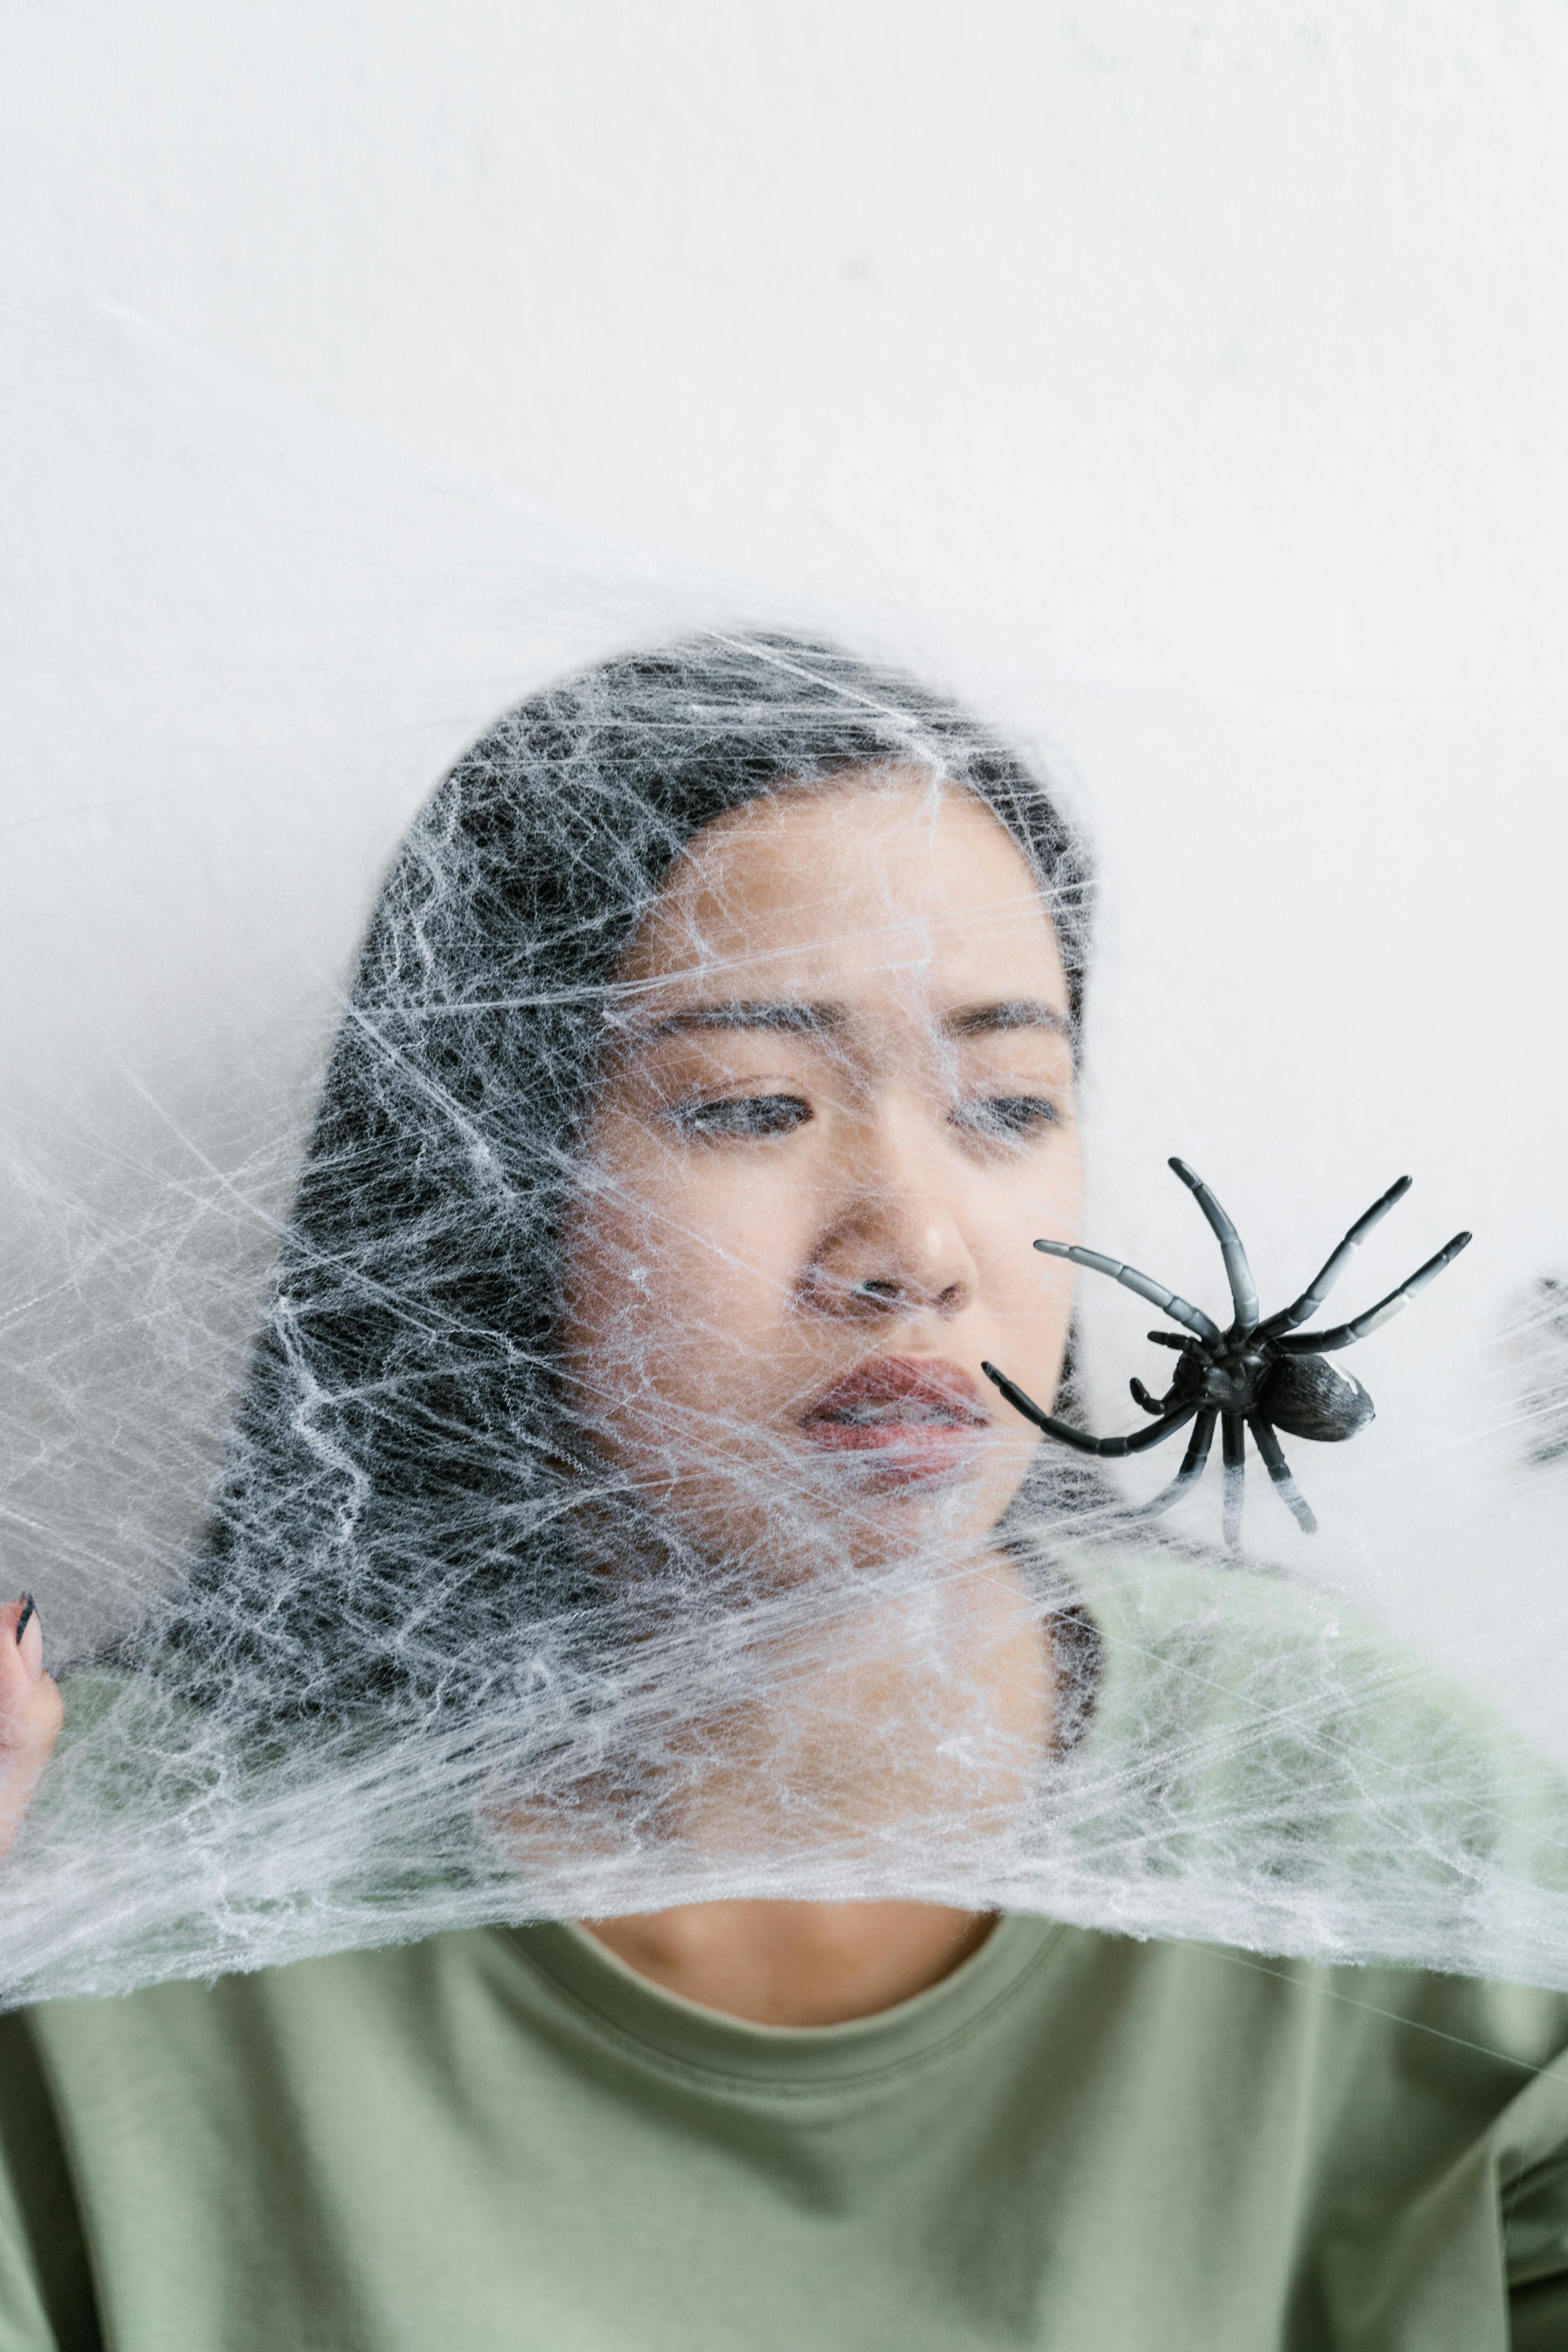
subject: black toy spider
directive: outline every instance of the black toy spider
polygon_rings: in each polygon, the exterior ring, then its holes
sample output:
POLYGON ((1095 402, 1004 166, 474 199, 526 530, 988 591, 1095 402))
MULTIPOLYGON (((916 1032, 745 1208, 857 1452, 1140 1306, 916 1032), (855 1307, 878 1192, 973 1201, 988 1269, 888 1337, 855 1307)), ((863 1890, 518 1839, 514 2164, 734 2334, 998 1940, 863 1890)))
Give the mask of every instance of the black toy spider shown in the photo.
POLYGON ((1260 1321, 1256 1289, 1238 1232, 1210 1189, 1182 1160, 1173 1157, 1168 1163, 1194 1196, 1220 1244, 1234 1306, 1234 1320, 1223 1333, 1204 1312, 1125 1264, 1081 1247, 1037 1239, 1035 1248, 1105 1274, 1153 1304, 1194 1336, 1151 1331, 1150 1340, 1180 1351, 1181 1359, 1167 1394, 1155 1400, 1136 1377, 1130 1383, 1134 1401, 1156 1418, 1151 1426, 1126 1436, 1097 1439, 1043 1412, 1017 1385, 987 1361, 981 1368, 1015 1408, 1048 1434, 1081 1452, 1106 1457, 1137 1454, 1157 1444, 1190 1421, 1195 1424, 1177 1477, 1131 1517, 1151 1517, 1164 1511, 1202 1475, 1217 1419, 1223 1423, 1224 1531, 1228 1544, 1239 1542, 1247 1428, 1279 1493, 1305 1533, 1316 1532, 1316 1518, 1296 1486, 1275 1434, 1276 1427, 1312 1441, 1343 1441, 1373 1417, 1373 1401, 1359 1381, 1323 1360, 1326 1354, 1361 1340, 1390 1319, 1466 1247, 1472 1235, 1460 1232, 1398 1288, 1355 1319, 1325 1331, 1289 1336, 1317 1312, 1365 1235, 1411 1187, 1408 1175, 1399 1180, 1353 1224, 1305 1292, 1286 1308, 1260 1321))

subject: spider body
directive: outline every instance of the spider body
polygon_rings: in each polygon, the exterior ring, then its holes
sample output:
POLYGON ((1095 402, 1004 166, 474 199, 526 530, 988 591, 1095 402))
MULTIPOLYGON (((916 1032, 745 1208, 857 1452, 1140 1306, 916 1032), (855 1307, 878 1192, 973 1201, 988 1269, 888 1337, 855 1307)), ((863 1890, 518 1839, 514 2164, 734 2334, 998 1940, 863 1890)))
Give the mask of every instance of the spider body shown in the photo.
MULTIPOLYGON (((1320 1355, 1284 1354, 1277 1341, 1254 1339, 1215 1357, 1194 1340, 1179 1341, 1183 1353, 1165 1397, 1155 1402, 1140 1381, 1131 1383, 1133 1396, 1147 1411, 1163 1414, 1179 1403, 1261 1418, 1289 1433, 1317 1442, 1342 1441, 1357 1433, 1374 1415, 1372 1399, 1358 1380, 1341 1372, 1320 1355)), ((1163 1343, 1169 1335, 1151 1333, 1149 1338, 1163 1343)))
POLYGON ((1035 1247, 1108 1275, 1185 1327, 1185 1335, 1152 1330, 1150 1340, 1177 1350, 1180 1358, 1166 1393, 1156 1399, 1136 1377, 1130 1383, 1134 1399, 1152 1418, 1150 1426, 1123 1437, 1097 1439, 1045 1412, 994 1366, 982 1368, 1015 1408, 1047 1433, 1080 1451, 1110 1457, 1145 1451, 1191 1422, 1194 1429, 1177 1477, 1131 1517, 1152 1517, 1168 1508, 1205 1470, 1216 1424, 1221 1428, 1225 1475, 1224 1525, 1227 1543, 1239 1542, 1247 1433, 1250 1431, 1271 1479, 1305 1533, 1314 1532, 1317 1521, 1289 1471, 1275 1430, 1313 1442, 1341 1442, 1353 1435, 1373 1417, 1373 1401, 1358 1380, 1330 1363, 1326 1357, 1380 1328, 1459 1254, 1472 1236, 1461 1232, 1396 1290, 1349 1323, 1310 1334, 1297 1329, 1316 1313, 1366 1234, 1410 1188, 1404 1176, 1351 1228, 1305 1292, 1289 1306, 1264 1319, 1237 1230, 1207 1185, 1177 1158, 1169 1164, 1194 1195, 1221 1246, 1232 1297, 1233 1320, 1225 1330, 1196 1307, 1125 1264, 1076 1246, 1039 1239, 1035 1247))

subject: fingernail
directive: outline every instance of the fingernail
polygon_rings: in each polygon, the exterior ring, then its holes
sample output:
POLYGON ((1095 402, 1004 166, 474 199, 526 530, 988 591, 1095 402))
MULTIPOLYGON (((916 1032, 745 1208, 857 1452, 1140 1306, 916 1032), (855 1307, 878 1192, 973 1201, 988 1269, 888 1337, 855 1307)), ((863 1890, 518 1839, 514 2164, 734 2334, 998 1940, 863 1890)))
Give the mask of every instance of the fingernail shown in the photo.
POLYGON ((19 1646, 30 1620, 37 1614, 36 1604, 32 1595, 24 1591, 21 1596, 21 1610, 16 1629, 16 1643, 19 1646))

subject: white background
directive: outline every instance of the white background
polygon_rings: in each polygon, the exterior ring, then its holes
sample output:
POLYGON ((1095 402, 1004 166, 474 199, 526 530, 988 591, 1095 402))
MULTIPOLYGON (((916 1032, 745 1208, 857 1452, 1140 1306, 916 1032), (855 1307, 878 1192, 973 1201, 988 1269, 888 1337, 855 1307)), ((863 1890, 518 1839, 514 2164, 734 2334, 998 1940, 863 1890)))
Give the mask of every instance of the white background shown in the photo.
MULTIPOLYGON (((1555 0, 1102 1, 1098 5, 540 0, 107 6, 13 2, 0 139, 9 352, 3 367, 9 499, 4 904, 12 1377, 5 1423, 10 1555, 67 1622, 166 1561, 200 1497, 333 1002, 381 862, 437 768, 504 702, 566 663, 694 619, 773 618, 827 625, 952 682, 1071 769, 1109 882, 1090 1081, 1094 1241, 1206 1297, 1219 1268, 1163 1155, 1193 1157, 1241 1219, 1268 1301, 1297 1289, 1352 1215, 1406 1166, 1419 1183, 1357 1278, 1359 1305, 1465 1223, 1479 1237, 1463 1265, 1359 1361, 1381 1415, 1360 1445, 1297 1464, 1327 1526, 1311 1562, 1568 1748, 1555 1696, 1568 1642, 1560 1471, 1528 1471, 1500 1334, 1537 1274, 1563 1265, 1563 623, 1568 611, 1568 16, 1555 0)), ((1097 1409, 1120 1426, 1146 1317, 1114 1295, 1089 1299, 1097 1409)), ((1300 1566, 1301 1539, 1263 1493, 1249 1521, 1272 1553, 1300 1566)))

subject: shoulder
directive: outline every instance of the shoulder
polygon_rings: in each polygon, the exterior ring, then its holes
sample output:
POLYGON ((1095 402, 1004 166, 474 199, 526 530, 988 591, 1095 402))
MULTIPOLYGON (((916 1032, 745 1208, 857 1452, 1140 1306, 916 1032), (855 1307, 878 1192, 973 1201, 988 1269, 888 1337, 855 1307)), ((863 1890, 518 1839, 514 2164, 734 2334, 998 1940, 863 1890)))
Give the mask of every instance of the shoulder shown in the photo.
POLYGON ((312 2049, 397 2037, 456 1981, 482 1968, 489 1931, 459 1929, 417 1941, 338 1951, 207 1979, 172 1976, 121 1993, 45 2000, 0 2021, 0 2027, 23 2027, 50 2074, 86 2081, 95 2067, 113 2071, 143 2063, 180 2071, 193 2082, 209 2074, 243 2072, 257 2051, 301 2055, 312 2049))
POLYGON ((1255 1762, 1270 1749, 1356 1732, 1359 1759, 1368 1741, 1392 1757, 1419 1743, 1427 1766, 1484 1759, 1490 1774, 1508 1769, 1561 1794, 1563 1777, 1494 1713, 1337 1596, 1252 1563, 1152 1538, 1138 1544, 1123 1538, 1075 1544, 1061 1554, 1063 1566, 1099 1635, 1098 1713, 1106 1728, 1129 1724, 1229 1725, 1252 1746, 1255 1762))
POLYGON ((181 2178, 226 2177, 245 2147, 258 2165, 293 2163, 300 2146, 336 2119, 378 2115, 384 2122, 444 2094, 436 2081, 456 2038, 492 2051, 514 1967, 506 1930, 456 1930, 417 1942, 335 1953, 206 1981, 175 1978, 113 1995, 47 2000, 0 2020, 0 2109, 18 2116, 45 2089, 59 2134, 95 2179, 126 2178, 141 2164, 181 2167, 181 2178))
POLYGON ((1562 1981, 1568 1942, 1568 1787, 1562 1773, 1491 1712, 1331 1596, 1165 1542, 1119 1539, 1064 1549, 1060 1564, 1099 1630, 1097 1685, 1084 1735, 1052 1786, 1051 1837, 1071 1916, 1328 1961, 1412 1962, 1469 1978, 1562 1981))
POLYGON ((1037 2029, 1050 2044, 1052 2098, 1063 2095, 1073 2066, 1088 2070, 1099 2108, 1135 2112, 1186 2158, 1261 2168, 1281 2196, 1289 2181, 1314 2231, 1330 2210, 1405 2211, 1431 2183, 1465 2173, 1463 2195, 1495 2211, 1497 2197, 1529 2183, 1562 2232, 1560 2254, 1568 2260, 1568 1994, 1411 1968, 1323 1963, 1201 1941, 1068 1933, 1033 1994, 1037 2029))

